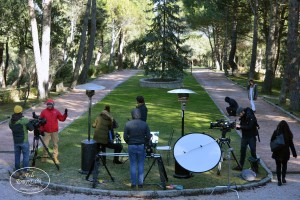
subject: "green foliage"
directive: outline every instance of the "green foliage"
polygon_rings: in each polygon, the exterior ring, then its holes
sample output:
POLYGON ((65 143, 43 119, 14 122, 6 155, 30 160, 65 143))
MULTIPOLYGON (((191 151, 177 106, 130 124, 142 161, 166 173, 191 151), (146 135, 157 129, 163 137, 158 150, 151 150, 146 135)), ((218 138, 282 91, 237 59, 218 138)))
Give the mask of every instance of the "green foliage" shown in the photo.
POLYGON ((145 73, 154 77, 165 79, 170 78, 183 78, 183 69, 188 68, 188 62, 187 58, 189 51, 188 49, 182 47, 182 45, 185 40, 184 35, 186 28, 183 23, 183 19, 180 16, 180 9, 178 5, 176 0, 169 0, 159 1, 157 0, 153 2, 156 6, 152 10, 147 12, 152 12, 156 15, 152 18, 152 22, 145 37, 147 44, 145 55, 147 59, 147 63, 144 64, 145 73))
POLYGON ((67 64, 62 67, 57 70, 55 77, 53 84, 54 87, 57 84, 62 82, 66 84, 66 83, 70 83, 72 78, 73 69, 71 64, 67 64))

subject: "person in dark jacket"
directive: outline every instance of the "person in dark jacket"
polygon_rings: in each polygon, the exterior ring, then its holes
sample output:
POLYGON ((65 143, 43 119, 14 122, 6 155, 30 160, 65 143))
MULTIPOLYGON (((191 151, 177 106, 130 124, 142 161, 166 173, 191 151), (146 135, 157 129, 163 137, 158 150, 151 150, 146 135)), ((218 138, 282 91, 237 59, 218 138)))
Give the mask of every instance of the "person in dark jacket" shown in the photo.
POLYGON ((293 139, 293 135, 286 121, 283 120, 279 122, 279 123, 271 138, 271 142, 275 139, 277 135, 282 134, 283 134, 285 143, 285 146, 278 150, 273 152, 272 154, 272 158, 275 159, 276 165, 276 171, 278 183, 278 187, 282 185, 282 183, 286 183, 286 178, 285 180, 287 168, 287 164, 290 157, 290 151, 291 149, 294 158, 297 158, 297 154, 294 146, 293 139))
MULTIPOLYGON (((122 150, 122 145, 120 144, 115 144, 112 139, 109 138, 109 133, 112 133, 114 120, 113 117, 110 112, 110 107, 109 105, 105 105, 104 110, 99 114, 91 126, 96 129, 94 131, 94 135, 93 139, 96 141, 97 145, 97 150, 99 151, 106 152, 106 148, 109 148, 114 149, 114 153, 120 153, 122 150)), ((113 162, 115 164, 123 164, 121 163, 123 162, 119 161, 119 157, 115 156, 113 162)), ((106 159, 104 156, 103 162, 106 164, 106 159)))
POLYGON ((128 145, 128 149, 130 164, 130 166, 131 188, 135 188, 138 182, 138 187, 141 188, 143 187, 144 171, 145 151, 145 144, 149 144, 149 141, 151 138, 150 130, 148 125, 145 121, 141 120, 141 115, 140 110, 136 108, 132 110, 131 114, 132 116, 132 120, 128 121, 125 126, 123 138, 128 145), (138 174, 136 174, 136 170, 138 170, 138 174))
POLYGON ((239 107, 237 110, 237 115, 241 116, 240 117, 240 122, 239 126, 237 123, 236 128, 237 130, 241 130, 242 134, 240 152, 240 166, 235 167, 234 170, 242 170, 245 162, 247 146, 249 145, 250 150, 252 158, 257 161, 256 148, 256 144, 257 126, 258 126, 256 118, 251 108, 245 108, 239 107))
MULTIPOLYGON (((28 119, 23 116, 22 110, 23 110, 21 106, 17 105, 14 108, 14 114, 13 114, 9 123, 9 126, 12 131, 14 144, 15 164, 15 170, 19 170, 20 168, 20 162, 21 152, 23 156, 23 168, 25 168, 29 167, 29 154, 30 150, 29 149, 28 134, 28 130, 31 131, 35 128, 33 126, 28 119)), ((26 171, 26 169, 23 170, 26 171)))
POLYGON ((227 112, 229 116, 236 116, 236 110, 237 110, 239 106, 237 102, 233 99, 229 97, 225 97, 225 103, 226 101, 229 105, 229 107, 226 107, 227 112))
MULTIPOLYGON (((44 135, 43 140, 46 146, 48 147, 50 140, 51 139, 53 143, 53 158, 55 162, 55 163, 59 164, 60 163, 58 159, 58 143, 59 139, 58 134, 58 121, 65 121, 68 115, 68 111, 66 108, 63 116, 58 110, 54 108, 55 102, 51 99, 47 99, 46 104, 47 108, 42 111, 40 115, 40 118, 42 118, 46 119, 46 124, 42 126, 41 127, 42 131, 44 131, 44 135)), ((48 154, 45 148, 44 147, 43 152, 42 162, 46 162, 47 160, 48 154)))
POLYGON ((146 106, 145 101, 143 96, 137 96, 136 98, 137 104, 136 109, 137 107, 140 111, 141 115, 141 120, 145 121, 146 123, 147 119, 147 116, 148 110, 146 106))

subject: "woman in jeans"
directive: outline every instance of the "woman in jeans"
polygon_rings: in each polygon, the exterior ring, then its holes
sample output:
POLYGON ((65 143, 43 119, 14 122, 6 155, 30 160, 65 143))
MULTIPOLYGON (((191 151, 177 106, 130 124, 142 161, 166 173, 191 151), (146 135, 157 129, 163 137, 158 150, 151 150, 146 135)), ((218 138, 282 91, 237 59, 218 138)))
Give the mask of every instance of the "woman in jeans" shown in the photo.
POLYGON ((277 135, 282 134, 283 134, 285 143, 285 146, 278 150, 273 152, 272 157, 274 160, 275 158, 276 166, 276 171, 278 182, 278 186, 282 186, 282 183, 286 183, 286 178, 285 180, 287 168, 287 163, 290 157, 290 148, 294 157, 297 158, 297 154, 294 146, 293 139, 293 135, 286 121, 282 120, 278 125, 271 138, 271 142, 275 139, 277 135))
POLYGON ((150 130, 148 124, 140 119, 141 118, 141 114, 139 109, 135 109, 131 111, 132 119, 133 120, 128 121, 125 126, 123 138, 128 145, 128 149, 130 164, 130 166, 131 188, 135 188, 137 184, 139 188, 143 188, 144 171, 145 151, 145 145, 147 142, 148 144, 151 137, 150 130), (138 171, 138 174, 135 172, 138 171))

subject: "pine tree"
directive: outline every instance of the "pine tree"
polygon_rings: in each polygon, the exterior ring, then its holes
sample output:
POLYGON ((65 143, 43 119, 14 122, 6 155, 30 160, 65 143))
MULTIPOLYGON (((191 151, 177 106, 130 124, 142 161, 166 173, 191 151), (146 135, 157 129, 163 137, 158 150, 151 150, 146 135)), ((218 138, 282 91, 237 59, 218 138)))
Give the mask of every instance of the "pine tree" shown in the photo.
POLYGON ((152 23, 146 35, 146 41, 147 45, 146 54, 147 61, 144 66, 146 75, 150 75, 156 78, 165 79, 174 79, 183 77, 183 69, 188 67, 188 62, 187 58, 189 51, 182 45, 186 38, 183 38, 186 27, 183 22, 182 18, 180 18, 180 8, 177 4, 177 0, 154 0, 153 2, 154 4, 152 10, 146 12, 153 12, 154 16, 152 19, 152 23))

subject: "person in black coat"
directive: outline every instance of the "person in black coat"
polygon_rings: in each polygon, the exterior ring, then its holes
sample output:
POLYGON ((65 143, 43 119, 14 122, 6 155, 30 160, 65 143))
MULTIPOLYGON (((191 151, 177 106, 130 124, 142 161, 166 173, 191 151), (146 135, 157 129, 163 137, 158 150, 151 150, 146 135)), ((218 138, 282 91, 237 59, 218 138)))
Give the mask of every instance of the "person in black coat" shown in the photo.
MULTIPOLYGON (((242 172, 245 161, 247 148, 249 146, 252 158, 257 162, 256 147, 256 143, 257 127, 258 125, 257 120, 253 112, 249 107, 245 108, 239 107, 237 110, 237 115, 239 115, 240 124, 237 124, 236 127, 237 130, 241 130, 242 134, 240 152, 240 167, 239 165, 234 168, 234 170, 238 170, 242 172)), ((258 168, 254 170, 257 172, 258 168)))
POLYGON ((282 183, 286 183, 286 178, 285 180, 287 168, 287 163, 290 157, 290 148, 291 150, 294 158, 297 158, 297 154, 294 146, 293 139, 293 135, 286 121, 282 120, 278 125, 271 138, 271 142, 275 139, 277 135, 282 134, 284 135, 285 145, 285 146, 278 150, 273 152, 272 157, 274 160, 275 158, 276 166, 276 171, 278 182, 278 186, 282 186, 282 183))
POLYGON ((147 119, 147 116, 148 110, 146 106, 145 101, 143 96, 137 96, 136 98, 137 104, 136 109, 137 107, 140 111, 141 115, 141 120, 145 121, 146 123, 147 119))
POLYGON ((233 99, 229 97, 225 97, 225 103, 226 101, 229 105, 229 107, 226 107, 227 112, 229 116, 236 116, 236 112, 239 106, 237 102, 233 99))

